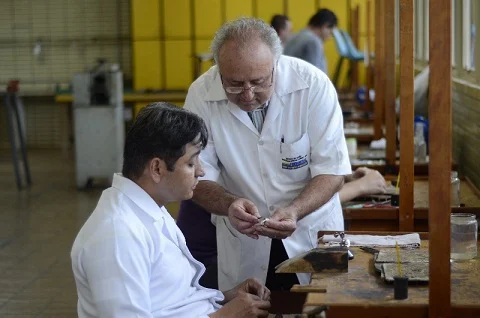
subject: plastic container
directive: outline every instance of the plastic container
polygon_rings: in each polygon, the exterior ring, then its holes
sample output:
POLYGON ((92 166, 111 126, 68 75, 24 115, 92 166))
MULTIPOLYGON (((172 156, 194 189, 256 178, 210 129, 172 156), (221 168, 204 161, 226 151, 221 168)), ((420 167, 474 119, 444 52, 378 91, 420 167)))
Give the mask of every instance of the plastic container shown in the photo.
POLYGON ((451 260, 468 260, 477 257, 477 245, 478 225, 475 214, 461 213, 451 213, 451 260))

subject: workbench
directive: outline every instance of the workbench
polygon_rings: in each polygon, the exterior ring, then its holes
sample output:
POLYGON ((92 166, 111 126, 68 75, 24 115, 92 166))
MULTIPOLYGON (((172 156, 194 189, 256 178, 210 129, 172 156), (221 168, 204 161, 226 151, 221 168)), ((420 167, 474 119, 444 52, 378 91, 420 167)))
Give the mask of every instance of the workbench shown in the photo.
MULTIPOLYGON (((175 102, 179 102, 184 103, 186 96, 187 91, 174 91, 170 92, 166 91, 167 92, 124 92, 123 99, 124 103, 146 103, 162 101, 175 102)), ((70 94, 59 94, 55 96, 55 101, 58 103, 65 103, 69 104, 73 102, 73 96, 70 94)))
MULTIPOLYGON (((187 92, 185 91, 126 91, 123 95, 123 100, 126 109, 132 109, 132 117, 135 118, 136 114, 148 103, 164 101, 165 102, 170 102, 179 105, 183 105, 187 92)), ((63 135, 62 150, 63 153, 67 153, 71 145, 73 138, 73 111, 71 106, 73 102, 73 96, 70 92, 55 94, 55 102, 59 104, 68 106, 65 121, 68 127, 66 128, 67 134, 63 135)))
MULTIPOLYGON (((396 154, 397 159, 394 166, 392 167, 391 171, 387 171, 385 158, 386 156, 386 149, 376 149, 368 147, 358 147, 357 152, 357 157, 350 160, 352 165, 352 171, 360 167, 365 167, 379 171, 382 175, 389 174, 398 174, 400 167, 400 161, 398 160, 400 156, 400 151, 397 149, 396 154)), ((414 176, 428 176, 429 172, 429 162, 423 162, 421 163, 414 163, 414 176)), ((452 170, 457 172, 458 168, 456 163, 452 160, 452 170)))
MULTIPOLYGON (((353 201, 343 204, 343 212, 345 223, 345 229, 352 231, 399 231, 399 207, 380 205, 380 207, 370 207, 352 208, 352 206, 369 203, 365 201, 353 201)), ((426 178, 414 180, 414 230, 419 232, 428 231, 429 183, 426 178)), ((480 220, 480 191, 467 179, 462 179, 460 187, 460 202, 463 206, 452 208, 452 212, 457 213, 470 213, 475 214, 480 220)))
POLYGON ((360 124, 358 128, 351 128, 345 127, 344 129, 344 133, 346 138, 354 138, 356 139, 358 144, 369 145, 372 140, 374 140, 374 130, 373 125, 369 124, 360 124))
MULTIPOLYGON (((428 316, 428 307, 429 291, 428 284, 421 284, 409 285, 408 300, 393 300, 393 284, 386 284, 375 270, 373 264, 373 255, 353 246, 351 250, 356 257, 349 262, 348 272, 338 273, 316 273, 312 275, 311 285, 326 289, 326 293, 308 292, 304 306, 305 313, 318 306, 328 305, 327 318, 344 317, 405 317, 412 318, 428 316)), ((480 259, 478 258, 468 261, 451 263, 451 271, 452 285, 451 289, 452 317, 480 317, 480 259)), ((420 233, 422 240, 421 249, 429 249, 428 233, 420 233)), ((398 234, 392 233, 370 232, 372 233, 348 232, 348 234, 373 234, 377 235, 398 234)))

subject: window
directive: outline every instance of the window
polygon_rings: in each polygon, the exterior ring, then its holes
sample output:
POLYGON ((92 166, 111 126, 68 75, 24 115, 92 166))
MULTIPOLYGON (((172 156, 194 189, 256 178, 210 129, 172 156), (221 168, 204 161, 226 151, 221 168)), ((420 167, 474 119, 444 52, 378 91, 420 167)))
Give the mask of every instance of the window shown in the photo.
POLYGON ((463 68, 468 71, 475 71, 475 50, 476 32, 477 32, 475 23, 474 22, 474 10, 472 0, 463 0, 463 8, 462 12, 463 14, 462 37, 462 52, 462 60, 463 68))
POLYGON ((455 60, 455 50, 456 52, 455 45, 456 44, 455 37, 455 30, 456 12, 456 8, 455 3, 456 5, 456 0, 452 0, 452 4, 451 19, 452 23, 451 24, 451 52, 452 60, 451 62, 453 67, 457 66, 456 65, 455 60))
POLYGON ((424 36, 425 35, 424 30, 425 30, 424 25, 425 21, 424 14, 424 0, 415 0, 414 10, 415 12, 414 20, 415 44, 415 58, 418 60, 423 60, 425 55, 424 54, 425 39, 424 36))
POLYGON ((395 0, 395 56, 398 57, 400 56, 400 2, 399 0, 395 0))
POLYGON ((424 25, 423 29, 424 30, 420 30, 421 33, 423 31, 424 37, 424 41, 422 45, 424 46, 423 51, 423 60, 428 61, 429 59, 429 0, 424 0, 423 3, 423 13, 424 25))

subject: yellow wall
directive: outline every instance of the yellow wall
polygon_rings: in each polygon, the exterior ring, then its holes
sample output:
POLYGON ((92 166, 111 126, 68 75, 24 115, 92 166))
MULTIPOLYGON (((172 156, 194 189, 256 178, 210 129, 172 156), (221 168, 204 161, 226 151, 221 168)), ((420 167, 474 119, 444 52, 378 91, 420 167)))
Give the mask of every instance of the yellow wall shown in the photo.
MULTIPOLYGON (((365 38, 365 15, 366 1, 362 0, 267 0, 247 1, 224 0, 131 0, 132 14, 132 41, 134 73, 134 89, 149 89, 186 90, 193 80, 193 54, 207 52, 215 32, 223 22, 243 16, 253 16, 261 18, 268 22, 274 14, 287 14, 293 22, 295 32, 302 29, 317 9, 323 7, 328 8, 335 12, 339 19, 339 27, 343 29, 349 29, 349 7, 360 6, 360 48, 363 49, 365 38)), ((330 76, 333 76, 338 57, 333 38, 325 44, 326 53, 330 76)), ((358 67, 361 72, 360 79, 364 81, 363 64, 358 67)), ((204 63, 202 71, 208 70, 210 63, 204 63)), ((372 11, 372 30, 374 25, 373 21, 374 15, 372 11)), ((344 66, 343 77, 348 67, 344 66)), ((372 0, 372 10, 374 6, 372 0)))
MULTIPOLYGON (((197 53, 208 52, 210 43, 216 30, 225 22, 243 16, 252 16, 262 18, 268 23, 274 14, 286 14, 292 20, 294 31, 298 31, 306 26, 310 17, 320 8, 329 8, 337 14, 339 21, 339 28, 349 30, 349 24, 350 8, 359 5, 360 9, 360 32, 359 47, 363 50, 365 39, 365 15, 366 1, 360 0, 259 0, 253 1, 219 0, 132 0, 131 4, 134 89, 139 90, 147 89, 152 90, 164 89, 169 90, 186 90, 193 80, 193 56, 197 53)), ((330 77, 332 78, 338 58, 334 40, 332 39, 325 44, 325 49, 330 77)), ((178 210, 178 204, 171 204, 168 209, 175 217, 178 210)), ((363 63, 359 65, 360 81, 364 81, 363 63)), ((135 107, 135 114, 146 104, 139 102, 135 107)), ((347 68, 344 64, 343 75, 340 79, 340 85, 345 77, 347 68)), ((204 63, 201 71, 205 71, 210 67, 210 63, 204 63)), ((374 15, 372 11, 372 33, 374 25, 374 15)), ((374 6, 374 1, 372 0, 372 10, 374 6)))

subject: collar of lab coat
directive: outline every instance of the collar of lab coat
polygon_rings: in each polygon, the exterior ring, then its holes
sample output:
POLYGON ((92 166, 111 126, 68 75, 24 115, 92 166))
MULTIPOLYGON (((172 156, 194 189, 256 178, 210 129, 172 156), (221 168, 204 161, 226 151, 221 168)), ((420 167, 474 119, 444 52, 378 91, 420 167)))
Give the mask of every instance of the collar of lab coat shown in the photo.
POLYGON ((164 212, 146 191, 141 188, 141 187, 131 180, 122 176, 123 175, 119 173, 115 173, 113 178, 112 187, 123 193, 125 195, 131 200, 142 210, 149 215, 156 221, 164 218, 164 212))
MULTIPOLYGON (((308 85, 291 66, 288 58, 281 56, 277 64, 275 72, 275 92, 280 98, 296 91, 308 88, 308 85)), ((205 101, 218 101, 227 100, 227 96, 223 87, 218 69, 216 65, 213 74, 213 79, 205 97, 205 101)))

